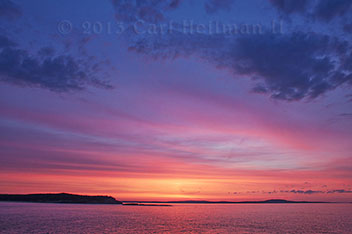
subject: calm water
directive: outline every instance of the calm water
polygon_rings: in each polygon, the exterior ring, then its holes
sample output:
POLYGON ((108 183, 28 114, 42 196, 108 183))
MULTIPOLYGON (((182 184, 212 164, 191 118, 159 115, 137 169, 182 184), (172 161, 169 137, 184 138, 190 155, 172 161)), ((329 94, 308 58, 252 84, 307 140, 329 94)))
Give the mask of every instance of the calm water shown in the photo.
POLYGON ((175 205, 171 207, 143 207, 112 205, 81 205, 59 204, 11 203, 0 203, 0 233, 14 233, 18 234, 33 233, 114 233, 352 233, 352 204, 250 204, 222 205, 175 205))

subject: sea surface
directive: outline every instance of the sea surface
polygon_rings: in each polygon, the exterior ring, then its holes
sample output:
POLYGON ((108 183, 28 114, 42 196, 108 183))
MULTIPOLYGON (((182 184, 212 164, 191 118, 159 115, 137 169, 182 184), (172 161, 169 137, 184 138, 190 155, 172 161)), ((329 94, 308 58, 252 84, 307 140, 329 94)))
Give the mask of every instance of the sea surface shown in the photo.
POLYGON ((189 204, 175 204, 171 207, 132 206, 110 205, 54 204, 16 203, 0 202, 0 233, 14 233, 19 234, 36 233, 55 233, 59 234, 70 233, 85 233, 89 234, 102 233, 340 233, 352 233, 352 204, 222 204, 193 205, 189 204))

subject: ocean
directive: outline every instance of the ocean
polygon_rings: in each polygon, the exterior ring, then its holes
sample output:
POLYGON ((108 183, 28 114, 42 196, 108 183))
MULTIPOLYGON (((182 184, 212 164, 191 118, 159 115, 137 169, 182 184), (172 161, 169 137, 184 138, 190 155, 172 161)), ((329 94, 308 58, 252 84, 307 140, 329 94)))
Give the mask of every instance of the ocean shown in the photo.
POLYGON ((47 234, 82 233, 86 234, 115 233, 339 233, 352 233, 352 204, 203 204, 175 204, 171 207, 145 206, 99 205, 71 204, 52 204, 0 202, 0 234, 22 234, 32 233, 39 234, 47 234))

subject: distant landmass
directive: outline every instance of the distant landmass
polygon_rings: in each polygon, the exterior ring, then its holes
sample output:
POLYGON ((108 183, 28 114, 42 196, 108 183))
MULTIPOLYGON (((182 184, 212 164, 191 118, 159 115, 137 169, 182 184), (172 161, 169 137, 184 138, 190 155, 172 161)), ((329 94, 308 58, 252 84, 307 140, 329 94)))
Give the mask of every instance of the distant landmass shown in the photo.
POLYGON ((15 202, 26 202, 47 203, 71 203, 94 204, 121 204, 123 203, 110 196, 94 196, 80 195, 65 193, 54 193, 52 194, 29 194, 25 195, 11 194, 0 194, 0 201, 15 202))
POLYGON ((269 199, 271 200, 257 201, 237 201, 239 202, 231 201, 216 201, 196 200, 176 201, 168 201, 164 202, 158 201, 125 201, 128 202, 134 203, 132 202, 141 203, 173 203, 192 204, 262 204, 269 203, 267 204, 280 203, 329 203, 331 202, 311 201, 292 201, 281 199, 269 199))

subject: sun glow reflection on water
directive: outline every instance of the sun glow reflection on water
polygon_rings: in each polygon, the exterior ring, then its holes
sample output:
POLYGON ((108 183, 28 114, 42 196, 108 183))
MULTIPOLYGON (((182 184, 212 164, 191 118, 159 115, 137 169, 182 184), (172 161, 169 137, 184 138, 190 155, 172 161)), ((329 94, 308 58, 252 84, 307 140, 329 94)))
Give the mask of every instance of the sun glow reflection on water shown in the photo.
POLYGON ((7 233, 324 233, 352 233, 352 204, 241 204, 227 205, 211 204, 207 205, 175 204, 171 207, 147 207, 112 205, 48 204, 20 203, 0 203, 0 233, 7 233))

